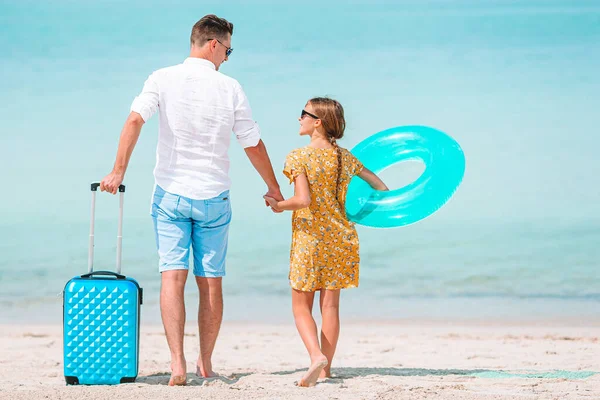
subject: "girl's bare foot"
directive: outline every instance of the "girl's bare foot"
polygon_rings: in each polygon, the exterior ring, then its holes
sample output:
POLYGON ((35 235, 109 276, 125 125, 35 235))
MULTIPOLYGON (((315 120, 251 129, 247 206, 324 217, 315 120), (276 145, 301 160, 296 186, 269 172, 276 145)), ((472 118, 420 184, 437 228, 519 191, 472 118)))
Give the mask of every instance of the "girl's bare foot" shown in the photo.
POLYGON ((330 369, 326 366, 321 372, 319 376, 319 379, 324 379, 331 378, 331 374, 330 369))
POLYGON ((328 362, 327 358, 323 354, 323 356, 316 359, 312 361, 311 365, 306 373, 302 378, 297 384, 298 386, 305 387, 310 387, 315 386, 318 379, 323 369, 327 366, 328 362))

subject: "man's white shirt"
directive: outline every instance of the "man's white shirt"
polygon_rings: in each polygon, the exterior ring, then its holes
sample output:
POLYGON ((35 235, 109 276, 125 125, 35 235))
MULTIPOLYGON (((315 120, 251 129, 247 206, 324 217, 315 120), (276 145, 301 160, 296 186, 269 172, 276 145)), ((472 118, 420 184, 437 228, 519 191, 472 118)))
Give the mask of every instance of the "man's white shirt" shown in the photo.
POLYGON ((142 91, 134 100, 131 106, 131 111, 139 113, 146 122, 159 110, 159 132, 154 175, 156 184, 169 192, 194 199, 206 199, 214 197, 230 188, 228 149, 232 131, 243 148, 256 146, 260 139, 260 129, 253 119, 248 100, 239 83, 234 79, 216 71, 213 63, 207 60, 198 58, 188 58, 181 64, 161 69, 151 74, 146 81, 142 91))

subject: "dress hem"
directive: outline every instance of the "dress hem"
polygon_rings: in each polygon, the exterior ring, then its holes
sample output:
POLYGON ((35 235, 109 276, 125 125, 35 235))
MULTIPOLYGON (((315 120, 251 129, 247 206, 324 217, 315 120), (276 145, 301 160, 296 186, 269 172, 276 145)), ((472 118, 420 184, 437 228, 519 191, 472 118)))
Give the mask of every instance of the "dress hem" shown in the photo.
POLYGON ((295 287, 294 286, 294 285, 289 284, 292 289, 304 292, 313 292, 318 291, 323 289, 328 290, 334 290, 349 289, 358 288, 358 284, 341 287, 319 287, 312 289, 306 289, 295 287))

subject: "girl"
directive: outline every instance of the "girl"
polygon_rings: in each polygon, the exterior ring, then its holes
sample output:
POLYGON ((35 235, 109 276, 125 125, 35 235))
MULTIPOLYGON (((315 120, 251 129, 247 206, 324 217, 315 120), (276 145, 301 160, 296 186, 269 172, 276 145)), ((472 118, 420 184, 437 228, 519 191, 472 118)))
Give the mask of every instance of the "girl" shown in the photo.
POLYGON ((336 141, 342 138, 345 128, 344 112, 340 102, 327 98, 314 98, 308 101, 299 118, 300 126, 299 134, 310 137, 310 145, 292 151, 287 157, 283 173, 295 184, 293 197, 283 201, 278 201, 265 195, 265 199, 275 211, 293 210, 289 281, 292 288, 292 305, 296 326, 310 356, 311 364, 307 372, 299 382, 299 386, 314 386, 318 378, 330 377, 332 359, 334 355, 339 335, 339 309, 340 289, 357 287, 359 275, 359 244, 356 230, 345 214, 345 197, 351 178, 357 175, 378 190, 388 190, 385 184, 374 174, 363 166, 349 151, 338 146, 336 141), (316 291, 320 291, 320 306, 322 318, 321 342, 319 346, 316 324, 312 315, 313 300, 316 291))

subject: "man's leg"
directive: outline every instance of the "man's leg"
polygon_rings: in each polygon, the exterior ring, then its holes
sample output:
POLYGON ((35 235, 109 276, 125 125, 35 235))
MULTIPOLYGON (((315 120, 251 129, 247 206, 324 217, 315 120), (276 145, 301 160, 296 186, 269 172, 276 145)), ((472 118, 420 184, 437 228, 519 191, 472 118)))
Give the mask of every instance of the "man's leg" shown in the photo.
POLYGON ((192 237, 194 257, 194 273, 200 294, 198 316, 200 351, 197 362, 197 375, 203 377, 212 377, 218 375, 213 372, 211 359, 222 321, 223 313, 222 279, 225 275, 225 262, 227 250, 229 225, 231 218, 231 210, 228 191, 214 198, 194 202, 192 237))
POLYGON ((212 369, 212 364, 211 359, 221 325, 223 313, 222 278, 210 278, 196 277, 196 281, 198 285, 200 296, 198 314, 198 320, 200 343, 200 352, 197 364, 197 375, 204 377, 214 377, 216 375, 212 369))
POLYGON ((157 185, 153 198, 152 211, 157 247, 160 261, 159 268, 161 275, 161 282, 160 301, 161 315, 167 340, 171 354, 171 363, 172 375, 168 385, 186 385, 186 362, 183 350, 184 327, 186 317, 184 299, 184 289, 189 267, 189 256, 191 243, 192 221, 189 215, 190 204, 185 198, 165 191, 157 185))
POLYGON ((171 354, 171 365, 172 375, 168 385, 180 385, 186 382, 186 362, 183 347, 184 329, 186 317, 184 299, 184 291, 185 283, 187 278, 188 270, 172 270, 162 272, 161 281, 160 301, 161 315, 168 344, 171 354))

